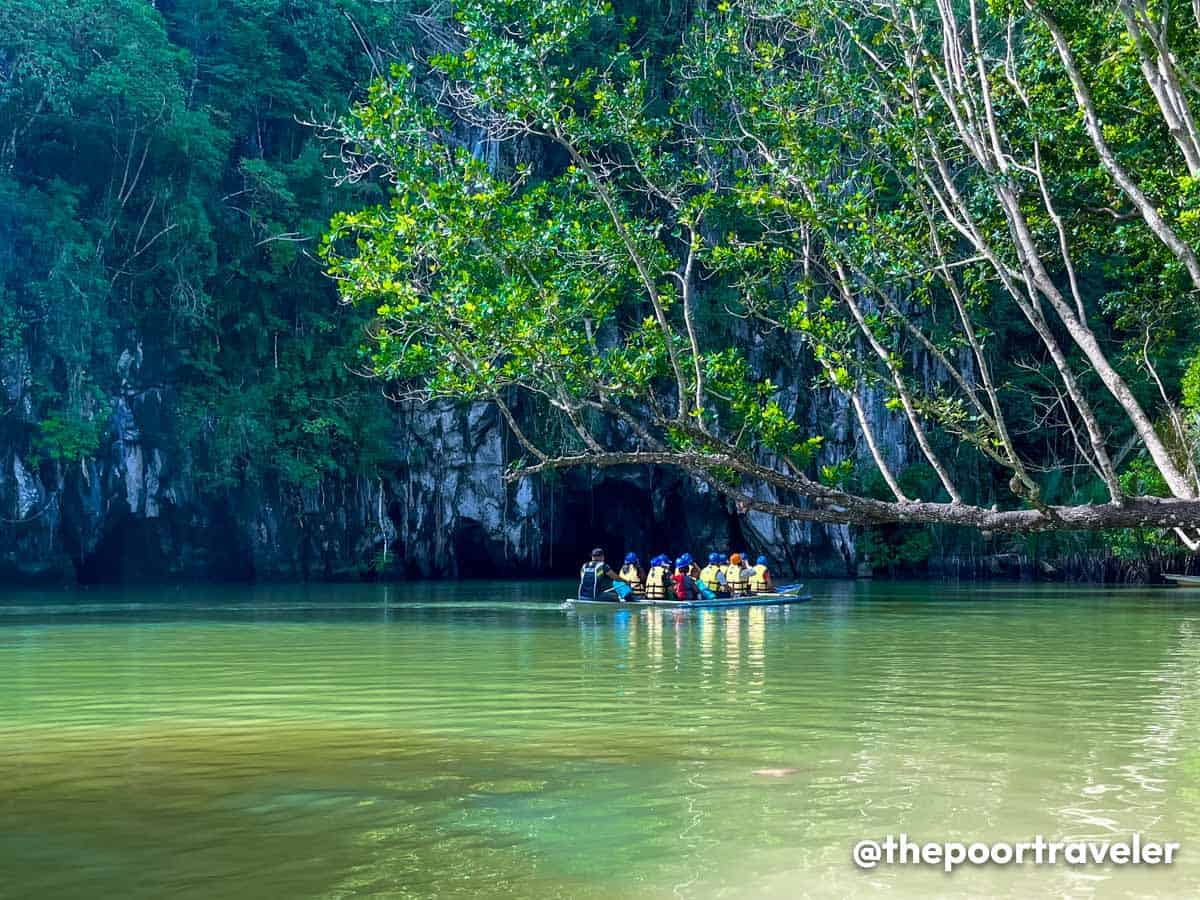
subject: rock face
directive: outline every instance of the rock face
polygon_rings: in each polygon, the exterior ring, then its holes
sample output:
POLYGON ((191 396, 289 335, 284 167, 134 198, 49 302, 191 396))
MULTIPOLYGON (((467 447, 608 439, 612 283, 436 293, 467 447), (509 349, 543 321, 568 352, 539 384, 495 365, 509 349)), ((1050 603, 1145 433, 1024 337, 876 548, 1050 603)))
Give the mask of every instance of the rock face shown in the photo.
MULTIPOLYGON (((779 521, 758 513, 741 516, 706 486, 671 471, 645 469, 567 472, 556 478, 505 483, 503 475, 515 452, 501 420, 491 407, 447 405, 395 411, 394 456, 373 478, 327 479, 309 490, 257 484, 207 494, 197 490, 191 459, 196 448, 176 446, 177 401, 169 386, 141 384, 143 348, 133 345, 120 354, 99 453, 81 461, 33 461, 15 426, 31 422, 29 361, 22 350, 0 359, 5 419, 0 421, 0 581, 96 582, 187 579, 394 577, 569 574, 597 543, 616 555, 631 547, 646 555, 725 548, 767 553, 783 568, 814 574, 846 574, 855 562, 855 545, 849 529, 779 521)), ((831 459, 855 445, 855 433, 840 397, 815 395, 796 386, 789 392, 796 414, 832 427, 835 438, 826 451, 831 459)), ((884 438, 901 465, 906 451, 901 435, 884 438)), ((881 397, 869 405, 885 423, 881 397)), ((783 370, 775 381, 789 383, 783 370)))

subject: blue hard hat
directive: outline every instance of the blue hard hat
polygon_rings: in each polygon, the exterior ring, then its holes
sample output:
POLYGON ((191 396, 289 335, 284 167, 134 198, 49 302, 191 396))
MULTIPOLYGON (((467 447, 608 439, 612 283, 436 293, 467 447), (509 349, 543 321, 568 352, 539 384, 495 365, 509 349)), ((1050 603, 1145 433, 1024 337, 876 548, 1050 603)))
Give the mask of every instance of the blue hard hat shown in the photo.
POLYGON ((710 553, 708 560, 710 564, 716 564, 720 562, 720 555, 715 552, 710 553))
POLYGON ((767 557, 760 555, 756 561, 756 565, 767 565, 767 557))
POLYGON ((675 564, 676 568, 685 568, 689 564, 686 555, 680 557, 676 559, 675 564))
POLYGON ((631 552, 626 554, 624 561, 627 564, 637 563, 638 559, 637 555, 631 552))
POLYGON ((694 561, 692 555, 689 553, 685 553, 678 559, 682 560, 684 565, 690 565, 694 561))

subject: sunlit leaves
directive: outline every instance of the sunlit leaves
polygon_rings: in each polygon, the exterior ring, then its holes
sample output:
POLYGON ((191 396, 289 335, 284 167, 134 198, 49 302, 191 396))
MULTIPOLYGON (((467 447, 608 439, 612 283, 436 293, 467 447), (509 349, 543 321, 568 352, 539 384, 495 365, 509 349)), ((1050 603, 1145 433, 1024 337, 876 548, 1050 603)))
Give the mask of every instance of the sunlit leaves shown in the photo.
MULTIPOLYGON (((336 218, 323 248, 346 301, 371 301, 378 314, 372 360, 379 374, 402 381, 424 380, 422 388, 436 394, 485 398, 512 384, 540 385, 570 397, 586 393, 602 357, 602 344, 611 345, 613 336, 603 331, 630 290, 630 266, 604 210, 571 173, 557 181, 531 182, 522 171, 497 174, 463 149, 446 144, 448 125, 418 100, 411 85, 395 81, 386 87, 378 86, 346 131, 361 143, 372 142, 385 156, 395 184, 391 203, 336 218)), ((621 362, 610 364, 613 381, 630 387, 643 383, 658 366, 653 354, 633 343, 621 362)))
MULTIPOLYGON (((469 0, 456 6, 455 36, 426 65, 395 70, 345 125, 345 136, 366 177, 382 174, 389 202, 336 221, 324 251, 344 298, 378 311, 369 355, 375 370, 419 396, 489 398, 511 390, 567 417, 612 414, 622 423, 602 436, 701 454, 720 446, 757 459, 787 457, 815 475, 818 450, 830 484, 845 483, 844 462, 807 432, 803 398, 765 377, 786 365, 799 382, 850 406, 859 430, 884 429, 879 416, 900 422, 930 457, 963 444, 983 466, 1017 466, 1021 457, 1076 458, 1066 441, 1022 427, 1013 445, 995 418, 1010 409, 1024 423, 1046 406, 1036 385, 1059 378, 1012 285, 1030 251, 1014 242, 1014 216, 994 189, 1004 184, 1051 282, 1065 290, 1073 274, 1098 335, 1130 349, 1120 365, 1140 372, 1133 349, 1161 355, 1191 321, 1179 268, 1130 214, 1090 147, 1051 45, 1021 8, 992 4, 979 14, 992 116, 1012 165, 988 165, 960 138, 959 118, 981 113, 939 89, 942 26, 932 5, 823 0, 739 0, 698 11, 688 27, 665 43, 601 2, 469 0), (659 429, 647 437, 633 423, 659 429)), ((1200 228, 1196 183, 1170 170, 1157 134, 1143 142, 1114 112, 1128 104, 1135 124, 1151 116, 1128 53, 1082 5, 1063 4, 1093 74, 1119 152, 1147 176, 1182 232, 1200 228)), ((820 422, 821 429, 846 440, 842 423, 820 422)), ((1128 426, 1115 418, 1102 424, 1115 434, 1128 426)), ((1073 366, 1081 354, 1065 342, 1073 366)))

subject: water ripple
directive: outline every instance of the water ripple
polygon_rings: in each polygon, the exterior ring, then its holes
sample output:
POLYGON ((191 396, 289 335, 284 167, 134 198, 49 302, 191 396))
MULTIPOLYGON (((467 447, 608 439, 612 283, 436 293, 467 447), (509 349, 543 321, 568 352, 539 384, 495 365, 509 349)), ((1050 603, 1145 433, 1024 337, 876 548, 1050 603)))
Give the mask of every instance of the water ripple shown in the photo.
MULTIPOLYGON (((847 862, 856 838, 902 831, 925 839, 1006 840, 1146 834, 1186 842, 1200 831, 1200 608, 1150 592, 907 585, 818 585, 812 605, 694 613, 649 609, 581 616, 558 608, 569 584, 475 584, 18 594, 0 602, 0 882, 20 896, 434 896, 593 897, 842 896, 875 890, 904 897, 943 893, 941 875, 898 869, 858 873, 847 862)), ((1015 868, 955 874, 955 889, 969 896, 1169 896, 1200 892, 1200 864, 1184 855, 1174 869, 1057 871, 1015 868)))

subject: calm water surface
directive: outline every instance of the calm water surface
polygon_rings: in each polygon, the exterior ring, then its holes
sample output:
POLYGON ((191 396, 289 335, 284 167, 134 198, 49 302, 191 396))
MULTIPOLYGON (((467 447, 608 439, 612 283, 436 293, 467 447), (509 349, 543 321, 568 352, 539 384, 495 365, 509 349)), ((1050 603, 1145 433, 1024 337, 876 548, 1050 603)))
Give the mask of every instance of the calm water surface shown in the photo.
POLYGON ((582 616, 557 608, 569 586, 544 582, 499 585, 322 586, 0 594, 0 897, 639 897, 1046 896, 1200 896, 1200 591, 819 583, 808 606, 697 613, 645 610, 582 616), (848 859, 854 840, 902 831, 924 839, 1007 840, 1121 837, 1133 832, 1184 843, 1177 865, 1167 869, 990 868, 947 875, 908 868, 857 872, 848 859))

